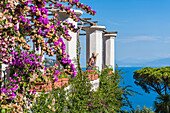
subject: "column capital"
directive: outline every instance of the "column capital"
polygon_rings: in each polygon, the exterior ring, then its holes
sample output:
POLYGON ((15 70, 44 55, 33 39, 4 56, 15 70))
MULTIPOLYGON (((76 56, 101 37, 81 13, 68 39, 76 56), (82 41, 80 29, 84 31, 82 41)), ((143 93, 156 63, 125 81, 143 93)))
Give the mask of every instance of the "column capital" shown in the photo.
POLYGON ((105 34, 104 33, 103 38, 108 38, 106 37, 112 38, 116 38, 117 34, 115 33, 113 34, 105 34))
MULTIPOLYGON (((71 9, 72 12, 74 10, 74 13, 77 15, 75 16, 80 16, 84 13, 80 10, 79 10, 71 9)), ((62 11, 54 9, 50 9, 51 12, 64 13, 64 15, 66 11, 62 11)))
MULTIPOLYGON (((67 11, 59 11, 59 10, 56 10, 57 13, 59 14, 57 18, 59 18, 59 20, 63 20, 63 19, 66 19, 70 17, 70 15, 65 13, 67 11)), ((78 17, 81 16, 83 13, 81 10, 74 10, 74 12, 76 14, 76 16, 78 16, 78 17)), ((73 9, 70 10, 73 11, 73 9)), ((55 11, 55 10, 54 11, 55 11)))
POLYGON ((104 26, 86 26, 88 27, 83 27, 83 30, 87 31, 90 30, 101 30, 102 31, 106 29, 106 27, 104 26))
MULTIPOLYGON (((84 13, 80 10, 74 10, 74 13, 77 15, 75 16, 79 16, 78 17, 82 15, 84 13)), ((72 10, 71 9, 71 11, 72 11, 72 10)))

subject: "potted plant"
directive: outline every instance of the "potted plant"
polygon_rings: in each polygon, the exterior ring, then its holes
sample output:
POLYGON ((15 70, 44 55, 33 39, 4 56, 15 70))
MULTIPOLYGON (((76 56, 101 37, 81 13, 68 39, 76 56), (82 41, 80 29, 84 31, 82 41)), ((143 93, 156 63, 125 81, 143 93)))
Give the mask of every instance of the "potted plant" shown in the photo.
POLYGON ((90 70, 86 70, 84 73, 86 77, 88 77, 89 80, 94 80, 98 78, 98 75, 96 70, 94 70, 88 69, 90 70), (96 74, 97 74, 97 75, 96 76, 96 74))
POLYGON ((68 74, 67 74, 64 72, 60 72, 58 76, 59 79, 58 80, 60 79, 61 81, 61 86, 69 85, 68 84, 69 77, 68 74))
POLYGON ((92 75, 89 70, 87 70, 84 72, 84 76, 87 77, 88 80, 91 80, 92 76, 91 78, 92 75))
POLYGON ((30 78, 30 81, 32 85, 31 85, 30 89, 32 92, 35 88, 37 92, 41 92, 43 89, 45 85, 45 83, 40 80, 40 79, 35 76, 37 76, 34 72, 33 74, 30 78), (35 83, 35 81, 36 81, 36 82, 35 83))
POLYGON ((93 73, 94 79, 94 80, 98 79, 98 74, 96 70, 91 70, 92 75, 93 73))
POLYGON ((61 88, 62 83, 61 79, 58 79, 58 81, 54 82, 54 88, 58 88, 57 87, 61 88))
POLYGON ((45 84, 42 82, 37 82, 35 83, 34 84, 34 88, 32 84, 31 86, 30 89, 32 92, 35 88, 37 92, 41 92, 45 87, 45 84))
POLYGON ((96 73, 94 78, 95 80, 98 79, 98 73, 96 73))
POLYGON ((111 69, 108 73, 108 75, 111 75, 113 72, 111 69))

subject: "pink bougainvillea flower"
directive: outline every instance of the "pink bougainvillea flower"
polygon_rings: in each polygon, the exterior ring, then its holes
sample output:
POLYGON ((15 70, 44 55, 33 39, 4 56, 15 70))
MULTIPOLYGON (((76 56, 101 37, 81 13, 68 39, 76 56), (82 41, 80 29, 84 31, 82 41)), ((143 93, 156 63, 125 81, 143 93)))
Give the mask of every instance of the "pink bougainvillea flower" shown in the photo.
POLYGON ((13 74, 13 76, 18 76, 18 74, 13 74))
POLYGON ((58 77, 56 77, 54 81, 56 81, 54 82, 58 81, 58 77))

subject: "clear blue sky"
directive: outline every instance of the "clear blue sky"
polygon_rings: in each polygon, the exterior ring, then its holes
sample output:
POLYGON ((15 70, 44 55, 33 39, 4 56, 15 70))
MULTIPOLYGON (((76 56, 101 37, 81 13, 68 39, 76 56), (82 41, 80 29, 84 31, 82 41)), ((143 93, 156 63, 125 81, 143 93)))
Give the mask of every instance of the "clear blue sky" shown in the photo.
MULTIPOLYGON (((141 59, 141 61, 147 61, 155 59, 170 57, 170 4, 170 0, 80 0, 82 3, 87 4, 97 11, 97 13, 95 16, 91 16, 87 14, 83 13, 82 17, 92 17, 92 20, 97 21, 99 21, 98 25, 102 25, 107 27, 107 31, 118 31, 118 35, 116 39, 116 60, 121 60, 130 58, 133 59, 141 59)), ((85 66, 85 47, 83 46, 82 49, 81 61, 83 66, 85 66)), ((81 38, 82 46, 84 42, 85 44, 85 37, 79 37, 81 38)))

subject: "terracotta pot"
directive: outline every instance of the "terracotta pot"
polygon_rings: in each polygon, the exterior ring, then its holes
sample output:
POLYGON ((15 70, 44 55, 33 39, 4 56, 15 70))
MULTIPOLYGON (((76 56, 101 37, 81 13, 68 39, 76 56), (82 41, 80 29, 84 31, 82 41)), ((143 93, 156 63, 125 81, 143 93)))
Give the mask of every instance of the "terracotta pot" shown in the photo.
MULTIPOLYGON (((42 82, 35 82, 37 83, 33 83, 35 84, 35 88, 37 92, 41 92, 42 91, 44 87, 44 83, 42 82)), ((33 89, 33 85, 32 84, 30 90, 33 91, 34 87, 33 89)))
MULTIPOLYGON (((36 92, 42 92, 44 88, 45 91, 51 91, 52 89, 52 82, 50 81, 46 82, 48 83, 38 82, 34 83, 35 85, 36 92)), ((61 78, 63 79, 58 79, 58 81, 54 82, 54 88, 58 88, 57 87, 61 88, 63 86, 68 85, 68 80, 70 79, 66 78, 61 78)), ((33 89, 33 85, 31 85, 30 90, 33 91, 34 87, 33 89)))
POLYGON ((95 74, 91 74, 91 80, 95 80, 95 74))
POLYGON ((88 77, 89 80, 95 80, 95 74, 89 74, 84 76, 88 77))
POLYGON ((52 89, 52 84, 49 80, 48 84, 45 84, 44 87, 45 91, 51 91, 52 89))
POLYGON ((32 73, 34 74, 29 78, 29 82, 34 82, 36 79, 36 73, 32 73))
POLYGON ((87 77, 88 80, 91 80, 91 74, 86 75, 84 76, 87 77))
POLYGON ((109 71, 108 74, 109 75, 113 73, 112 71, 109 71))
POLYGON ((37 82, 33 84, 37 85, 44 85, 44 83, 42 82, 37 82))
POLYGON ((58 81, 54 82, 54 88, 58 88, 57 87, 61 88, 62 83, 61 79, 58 79, 58 81))
POLYGON ((61 81, 62 81, 62 85, 61 86, 69 85, 68 84, 68 80, 70 79, 66 78, 62 78, 61 81))
POLYGON ((95 74, 95 80, 98 79, 98 74, 95 74))

